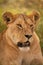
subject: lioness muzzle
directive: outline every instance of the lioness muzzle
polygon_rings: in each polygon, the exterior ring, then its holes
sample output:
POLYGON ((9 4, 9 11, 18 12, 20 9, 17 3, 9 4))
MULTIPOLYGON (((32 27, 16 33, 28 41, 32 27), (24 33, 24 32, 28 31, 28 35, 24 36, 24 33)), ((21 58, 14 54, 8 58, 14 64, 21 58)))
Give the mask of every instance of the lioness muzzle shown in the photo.
POLYGON ((18 42, 17 45, 17 46, 22 47, 29 47, 30 46, 30 42, 28 41, 27 41, 23 43, 22 42, 18 42))

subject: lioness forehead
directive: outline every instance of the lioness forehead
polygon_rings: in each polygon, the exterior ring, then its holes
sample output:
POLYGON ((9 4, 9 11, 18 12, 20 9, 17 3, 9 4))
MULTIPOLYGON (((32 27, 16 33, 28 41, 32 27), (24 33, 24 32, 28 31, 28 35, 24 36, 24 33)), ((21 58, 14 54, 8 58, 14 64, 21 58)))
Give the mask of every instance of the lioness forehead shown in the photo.
POLYGON ((24 21, 30 24, 31 23, 33 23, 35 26, 36 24, 39 19, 40 15, 37 11, 33 11, 30 15, 19 14, 13 15, 13 14, 9 12, 5 12, 3 15, 3 20, 4 20, 6 24, 8 24, 15 21, 16 20, 17 21, 18 19, 18 22, 22 21, 23 22, 24 21))
POLYGON ((32 21, 27 15, 23 14, 18 14, 15 21, 17 21, 14 23, 18 22, 22 24, 22 23, 26 23, 31 24, 32 22, 32 21))

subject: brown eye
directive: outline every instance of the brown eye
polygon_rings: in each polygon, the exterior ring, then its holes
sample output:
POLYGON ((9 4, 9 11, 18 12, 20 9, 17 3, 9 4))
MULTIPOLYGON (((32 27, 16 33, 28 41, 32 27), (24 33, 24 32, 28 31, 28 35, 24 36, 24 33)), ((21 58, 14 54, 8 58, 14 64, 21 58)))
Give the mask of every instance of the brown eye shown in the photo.
POLYGON ((30 27, 33 27, 33 24, 31 24, 30 27))
POLYGON ((34 28, 33 24, 30 25, 32 31, 33 33, 34 28))
POLYGON ((17 24, 18 27, 21 28, 22 28, 22 25, 21 24, 17 24))
POLYGON ((22 27, 22 25, 20 24, 16 24, 20 27, 22 27))

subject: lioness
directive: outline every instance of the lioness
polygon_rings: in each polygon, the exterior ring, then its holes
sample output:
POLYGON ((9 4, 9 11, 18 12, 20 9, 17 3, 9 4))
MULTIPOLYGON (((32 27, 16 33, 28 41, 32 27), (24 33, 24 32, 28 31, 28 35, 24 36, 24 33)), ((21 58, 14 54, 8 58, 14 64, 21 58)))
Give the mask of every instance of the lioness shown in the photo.
POLYGON ((36 33, 35 34, 35 30, 34 30, 36 26, 37 22, 38 21, 40 16, 38 12, 36 11, 34 11, 29 15, 28 16, 23 14, 13 15, 13 14, 9 12, 5 12, 3 15, 3 19, 7 26, 7 29, 1 34, 0 41, 0 64, 3 65, 31 65, 29 64, 33 61, 31 60, 37 59, 35 60, 39 60, 39 62, 42 62, 42 55, 40 45, 39 43, 40 41, 36 33))

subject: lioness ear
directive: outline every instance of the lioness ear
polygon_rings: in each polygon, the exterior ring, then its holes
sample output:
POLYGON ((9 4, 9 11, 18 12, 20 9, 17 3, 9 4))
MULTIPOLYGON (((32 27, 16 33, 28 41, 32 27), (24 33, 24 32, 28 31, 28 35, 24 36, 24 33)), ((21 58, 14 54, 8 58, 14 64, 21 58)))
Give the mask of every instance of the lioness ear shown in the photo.
POLYGON ((40 17, 40 13, 39 12, 34 10, 29 16, 30 19, 36 24, 40 17))
POLYGON ((3 21, 4 19, 5 23, 9 23, 13 21, 14 19, 13 15, 11 15, 13 14, 9 12, 5 12, 2 16, 3 16, 3 21))

